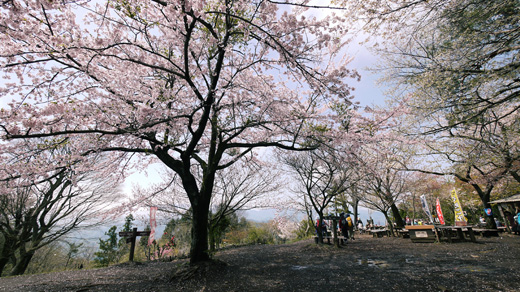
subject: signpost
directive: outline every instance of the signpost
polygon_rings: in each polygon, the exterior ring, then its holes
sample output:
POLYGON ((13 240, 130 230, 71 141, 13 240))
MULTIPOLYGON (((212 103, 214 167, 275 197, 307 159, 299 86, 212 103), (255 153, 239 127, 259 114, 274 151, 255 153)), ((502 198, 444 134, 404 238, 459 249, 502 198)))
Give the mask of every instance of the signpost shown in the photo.
POLYGON ((149 231, 137 231, 137 228, 132 228, 134 229, 130 232, 119 232, 119 236, 122 237, 126 237, 126 242, 129 243, 130 241, 131 245, 129 259, 130 262, 133 262, 135 248, 136 238, 138 236, 149 236, 151 232, 149 231))

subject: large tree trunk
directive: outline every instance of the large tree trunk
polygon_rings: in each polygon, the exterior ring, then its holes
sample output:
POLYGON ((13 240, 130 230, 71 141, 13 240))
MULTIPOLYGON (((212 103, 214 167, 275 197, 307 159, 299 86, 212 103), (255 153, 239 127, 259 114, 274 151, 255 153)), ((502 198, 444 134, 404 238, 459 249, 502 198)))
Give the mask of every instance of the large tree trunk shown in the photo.
POLYGON ((10 273, 11 276, 22 275, 24 274, 31 260, 34 255, 35 251, 26 252, 25 248, 21 248, 20 251, 20 259, 12 269, 10 273))
POLYGON ((213 252, 219 247, 220 233, 218 223, 212 222, 212 220, 211 219, 208 227, 209 247, 209 251, 213 252))
POLYGON ((397 207, 394 202, 391 206, 392 214, 394 218, 394 222, 395 222, 398 228, 404 228, 404 223, 397 207))
POLYGON ((5 267, 9 260, 9 258, 3 257, 1 258, 0 259, 0 278, 2 275, 2 273, 5 267))
POLYGON ((355 198, 352 205, 353 209, 354 216, 354 220, 353 224, 356 225, 353 227, 357 228, 358 215, 359 199, 357 198, 355 198))
MULTIPOLYGON (((484 208, 491 208, 491 205, 489 204, 490 198, 491 193, 494 187, 494 184, 488 184, 485 189, 486 190, 482 190, 477 184, 471 184, 477 192, 481 200, 482 204, 484 208)), ((494 219, 494 215, 492 213, 491 216, 485 216, 486 224, 486 228, 492 229, 496 229, 497 228, 496 223, 494 219)))
POLYGON ((190 259, 190 264, 209 260, 208 243, 208 227, 209 211, 214 179, 216 171, 215 169, 204 170, 201 189, 198 189, 196 179, 190 171, 190 161, 189 157, 182 157, 182 164, 169 156, 167 150, 161 149, 155 153, 157 157, 178 174, 181 178, 183 187, 187 194, 192 208, 192 223, 191 236, 190 259))
POLYGON ((190 263, 194 264, 195 263, 209 260, 208 245, 208 226, 209 200, 205 200, 201 198, 194 200, 192 206, 193 210, 192 225, 192 233, 191 231, 192 239, 190 253, 190 263))
POLYGON ((393 223, 390 218, 388 214, 388 212, 384 211, 386 212, 382 212, 388 224, 388 226, 390 229, 391 234, 395 237, 396 236, 394 232, 393 223))
POLYGON ((2 275, 3 271, 9 260, 13 258, 14 254, 14 250, 16 247, 14 241, 13 241, 11 236, 4 234, 3 236, 4 242, 2 247, 2 251, 0 255, 0 278, 2 275))
MULTIPOLYGON (((485 215, 486 224, 486 228, 491 229, 497 229, 495 218, 494 219, 495 214, 491 214, 491 216, 489 216, 485 215)), ((491 205, 489 204, 489 198, 487 203, 483 203, 484 208, 491 208, 491 205)))

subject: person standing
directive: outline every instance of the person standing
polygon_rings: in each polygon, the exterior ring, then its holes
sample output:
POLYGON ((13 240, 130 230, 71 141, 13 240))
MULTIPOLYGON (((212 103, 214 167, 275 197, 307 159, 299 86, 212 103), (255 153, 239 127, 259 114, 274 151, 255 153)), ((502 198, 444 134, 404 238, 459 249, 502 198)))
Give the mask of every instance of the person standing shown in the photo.
POLYGON ((511 212, 506 210, 504 213, 505 217, 505 222, 506 220, 508 224, 511 231, 511 232, 516 233, 516 221, 514 220, 514 216, 511 212))
POLYGON ((516 226, 515 227, 514 231, 515 231, 514 235, 520 235, 520 210, 518 207, 516 210, 516 216, 514 217, 516 226))
POLYGON ((317 217, 316 222, 316 229, 318 233, 318 230, 321 230, 322 236, 326 236, 327 234, 327 224, 325 220, 322 223, 320 228, 320 221, 319 217, 317 217))
POLYGON ((347 226, 349 238, 351 238, 352 240, 356 239, 354 237, 354 225, 353 220, 350 215, 351 214, 347 214, 346 217, 347 226))
POLYGON ((345 216, 345 213, 340 213, 339 228, 340 226, 341 233, 344 238, 345 238, 344 242, 345 244, 347 243, 349 238, 348 229, 348 223, 345 216))
POLYGON ((357 229, 358 229, 360 234, 362 234, 364 232, 363 223, 361 219, 359 217, 357 220, 357 229))

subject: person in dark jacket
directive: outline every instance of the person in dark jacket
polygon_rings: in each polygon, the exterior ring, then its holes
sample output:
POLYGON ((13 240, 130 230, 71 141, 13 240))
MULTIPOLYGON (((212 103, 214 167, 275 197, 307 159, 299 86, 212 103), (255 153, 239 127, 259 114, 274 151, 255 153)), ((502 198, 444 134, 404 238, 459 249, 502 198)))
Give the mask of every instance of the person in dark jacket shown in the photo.
POLYGON ((343 242, 347 243, 349 237, 348 230, 348 224, 346 220, 345 213, 340 213, 339 227, 343 236, 345 239, 345 241, 343 242))

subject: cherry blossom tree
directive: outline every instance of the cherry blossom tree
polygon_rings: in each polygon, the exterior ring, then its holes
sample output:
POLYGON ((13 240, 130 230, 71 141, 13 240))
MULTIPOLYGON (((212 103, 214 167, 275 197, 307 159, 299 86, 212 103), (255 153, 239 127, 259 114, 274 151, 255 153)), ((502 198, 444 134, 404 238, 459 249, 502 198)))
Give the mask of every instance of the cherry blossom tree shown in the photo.
MULTIPOLYGON (((453 176, 459 181, 471 186, 480 200, 483 208, 491 208, 490 204, 492 193, 498 185, 508 177, 512 177, 509 173, 512 165, 506 166, 504 163, 507 159, 509 152, 491 152, 486 149, 490 143, 497 145, 500 143, 500 139, 494 139, 494 142, 489 141, 482 143, 474 139, 452 137, 440 139, 434 143, 430 142, 422 146, 426 148, 428 155, 436 157, 439 163, 434 169, 426 167, 422 168, 405 163, 405 167, 409 170, 442 176, 453 176)), ((485 216, 488 228, 496 229, 496 224, 493 216, 485 216)))
POLYGON ((100 223, 99 219, 109 205, 118 196, 117 181, 107 177, 101 179, 90 172, 77 172, 70 167, 60 167, 56 171, 50 172, 42 178, 42 173, 38 173, 39 182, 18 178, 16 182, 10 180, 2 183, 8 186, 3 188, 9 192, 3 192, 0 197, 0 233, 3 238, 0 257, 0 275, 9 261, 13 265, 9 275, 19 275, 24 273, 33 257, 38 250, 60 239, 72 231, 78 230, 83 227, 93 226, 100 223))
POLYGON ((361 151, 358 159, 360 160, 358 170, 362 179, 362 183, 365 196, 361 199, 367 207, 378 210, 383 213, 393 233, 393 221, 400 228, 404 228, 404 223, 397 207, 399 200, 408 190, 413 176, 403 171, 400 162, 406 155, 402 150, 403 148, 396 146, 397 142, 388 142, 386 143, 382 142, 377 145, 377 149, 366 147, 361 151), (390 219, 390 211, 394 220, 390 219))
POLYGON ((284 162, 293 172, 298 182, 298 193, 304 197, 305 204, 309 204, 319 217, 319 226, 316 226, 316 232, 320 243, 323 243, 323 235, 320 231, 323 227, 323 219, 325 212, 332 203, 335 198, 346 191, 356 178, 354 166, 348 163, 349 153, 336 152, 334 149, 326 149, 326 146, 322 146, 322 148, 309 152, 295 154, 284 158, 284 162))
POLYGON ((193 212, 190 260, 194 263, 208 259, 208 216, 217 172, 248 156, 255 159, 255 147, 275 147, 287 150, 306 150, 315 148, 319 135, 315 128, 331 117, 326 107, 331 103, 349 103, 351 88, 345 83, 348 78, 358 78, 357 73, 347 67, 349 59, 344 54, 345 17, 332 14, 319 18, 313 17, 311 8, 297 5, 284 5, 269 1, 192 1, 188 0, 110 1, 15 1, 1 2, 0 45, 0 67, 6 82, 0 89, 1 99, 12 98, 9 106, 0 111, 3 140, 77 137, 83 141, 72 153, 79 158, 93 153, 112 152, 115 159, 123 159, 140 154, 141 160, 125 168, 142 167, 151 161, 160 161, 179 176, 193 212), (196 173, 203 178, 197 182, 196 173))
POLYGON ((351 16, 358 18, 365 31, 376 37, 380 50, 387 61, 381 64, 388 74, 388 83, 396 86, 395 98, 405 98, 423 120, 421 131, 427 133, 462 127, 468 124, 483 124, 503 119, 516 114, 519 108, 519 99, 518 58, 520 38, 520 8, 516 0, 499 1, 487 0, 483 1, 461 0, 367 0, 359 0, 349 1, 337 0, 351 16))

